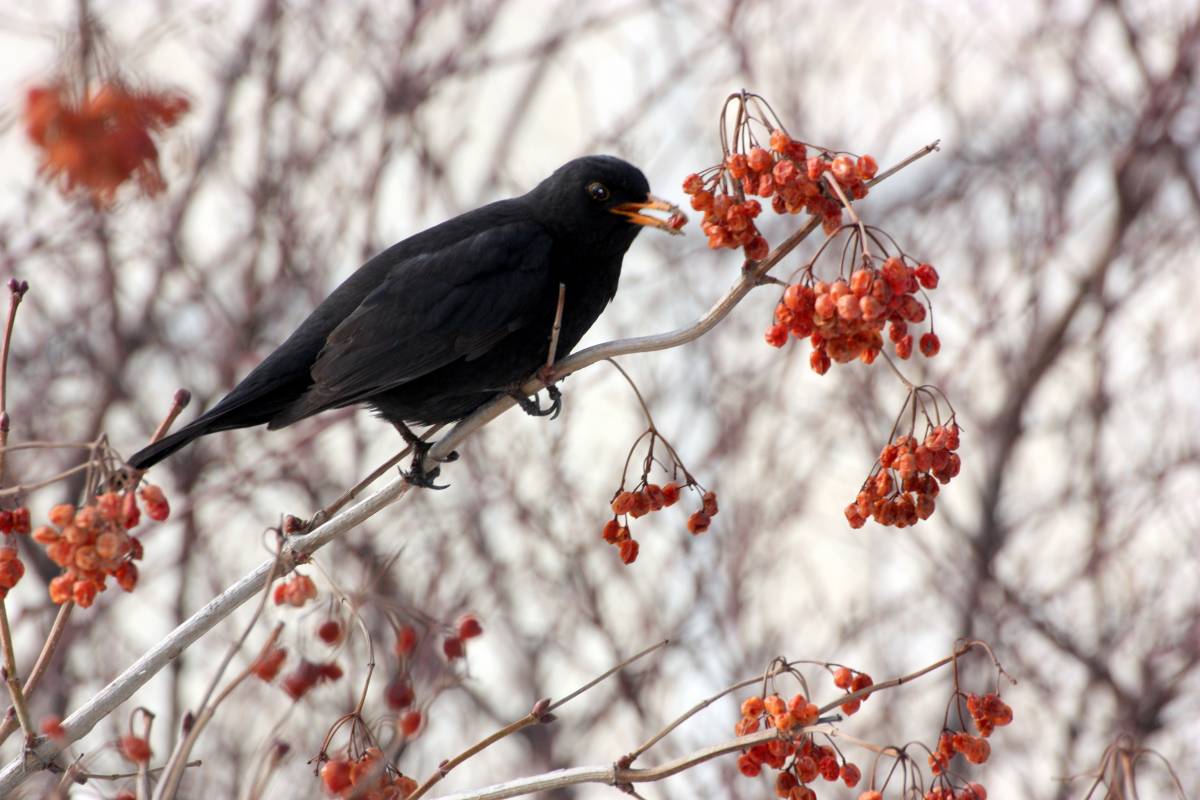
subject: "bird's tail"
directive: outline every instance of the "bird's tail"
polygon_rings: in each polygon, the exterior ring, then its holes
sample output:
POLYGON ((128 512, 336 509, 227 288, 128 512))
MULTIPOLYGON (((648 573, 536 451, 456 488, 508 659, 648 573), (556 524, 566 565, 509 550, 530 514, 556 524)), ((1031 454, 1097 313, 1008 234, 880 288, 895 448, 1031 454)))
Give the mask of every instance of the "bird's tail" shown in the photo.
POLYGON ((201 418, 191 424, 168 436, 144 448, 131 456, 128 460, 128 464, 136 470, 146 470, 181 449, 195 439, 211 432, 208 420, 201 418))

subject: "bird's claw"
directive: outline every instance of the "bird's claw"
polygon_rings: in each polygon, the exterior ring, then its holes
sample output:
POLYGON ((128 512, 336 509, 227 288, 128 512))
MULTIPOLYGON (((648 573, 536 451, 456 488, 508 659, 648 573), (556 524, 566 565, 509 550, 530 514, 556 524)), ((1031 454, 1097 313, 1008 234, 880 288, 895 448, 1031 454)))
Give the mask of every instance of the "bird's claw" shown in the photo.
MULTIPOLYGON (((413 443, 414 452, 410 471, 401 471, 402 477, 410 484, 419 488, 442 490, 449 488, 449 484, 436 484, 435 479, 440 475, 440 467, 435 467, 430 470, 425 469, 424 460, 435 443, 418 440, 413 443)), ((459 455, 455 450, 450 453, 434 460, 439 463, 453 462, 458 459, 459 455)))
POLYGON ((555 385, 545 387, 550 400, 550 405, 543 409, 536 394, 531 397, 526 396, 515 390, 509 394, 525 412, 531 416, 540 417, 548 416, 552 419, 556 419, 560 414, 562 407, 562 393, 555 385))

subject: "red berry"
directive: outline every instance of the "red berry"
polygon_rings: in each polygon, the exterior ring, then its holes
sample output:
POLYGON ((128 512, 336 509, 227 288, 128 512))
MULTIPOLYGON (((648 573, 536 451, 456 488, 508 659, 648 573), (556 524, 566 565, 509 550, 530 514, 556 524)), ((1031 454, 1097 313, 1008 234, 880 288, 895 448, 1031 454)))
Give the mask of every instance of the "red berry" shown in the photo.
POLYGON ((144 763, 148 762, 152 754, 151 748, 146 740, 140 737, 130 735, 122 736, 119 742, 119 747, 122 754, 126 759, 135 763, 144 763))
POLYGON ((927 289, 933 289, 937 287, 939 283, 939 274, 933 266, 927 263, 920 263, 915 271, 915 276, 922 286, 927 289))
POLYGON ((766 343, 773 347, 780 348, 786 344, 788 337, 788 326, 781 324, 776 324, 766 330, 765 339, 766 343))
POLYGON ((442 645, 443 652, 446 658, 450 660, 454 660, 463 657, 465 652, 462 640, 455 636, 445 638, 442 645))
POLYGON ((415 698, 415 694, 410 680, 404 674, 396 674, 386 686, 384 694, 387 705, 394 710, 400 710, 412 704, 415 698))
POLYGON ((478 619, 473 614, 467 614, 460 618, 457 625, 459 638, 465 640, 477 637, 483 633, 483 629, 478 619))
POLYGON ((323 622, 319 627, 317 633, 319 638, 328 645, 335 645, 341 641, 344 633, 343 627, 338 620, 330 619, 323 622))
POLYGON ((919 344, 920 350, 925 357, 933 357, 937 355, 940 350, 940 341, 936 334, 932 332, 927 332, 920 337, 919 344))

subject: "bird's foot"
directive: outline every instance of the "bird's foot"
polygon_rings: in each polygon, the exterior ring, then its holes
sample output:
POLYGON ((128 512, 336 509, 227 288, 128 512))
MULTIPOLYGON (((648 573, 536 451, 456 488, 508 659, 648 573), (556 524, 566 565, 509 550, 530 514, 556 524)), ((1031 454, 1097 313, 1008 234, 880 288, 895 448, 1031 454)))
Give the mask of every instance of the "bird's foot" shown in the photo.
MULTIPOLYGON (((440 475, 440 467, 436 466, 431 469, 426 469, 424 463, 428 453, 435 443, 418 440, 412 442, 413 451, 412 465, 409 471, 401 473, 407 482, 416 487, 437 490, 449 489, 449 484, 436 484, 435 479, 440 475)), ((457 451, 452 451, 445 456, 433 459, 439 463, 446 463, 456 461, 459 456, 457 451)))
POLYGON ((519 390, 513 390, 508 393, 527 414, 537 417, 549 417, 554 420, 560 414, 562 406, 562 393, 555 385, 548 385, 546 389, 551 404, 545 408, 541 406, 536 394, 531 397, 523 395, 519 390))

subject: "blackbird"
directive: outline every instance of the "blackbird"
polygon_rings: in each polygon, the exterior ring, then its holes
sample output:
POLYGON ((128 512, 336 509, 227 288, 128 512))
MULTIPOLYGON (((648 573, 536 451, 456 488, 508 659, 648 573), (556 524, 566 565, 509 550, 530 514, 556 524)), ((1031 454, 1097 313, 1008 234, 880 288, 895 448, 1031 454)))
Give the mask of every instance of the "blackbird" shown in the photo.
POLYGON ((196 439, 215 432, 261 425, 274 430, 329 409, 365 403, 417 447, 409 480, 429 486, 431 479, 421 468, 425 448, 406 424, 430 425, 460 420, 502 392, 515 395, 529 414, 557 413, 561 396, 552 388, 550 409, 520 395, 517 388, 546 363, 563 286, 561 326, 554 359, 567 356, 616 294, 624 254, 644 225, 674 232, 681 217, 676 207, 651 195, 642 171, 612 156, 588 156, 569 161, 525 195, 493 203, 461 215, 401 241, 367 261, 318 306, 285 341, 210 410, 185 427, 131 456, 129 466, 142 471, 196 439), (671 221, 646 214, 649 209, 673 212, 671 221))

